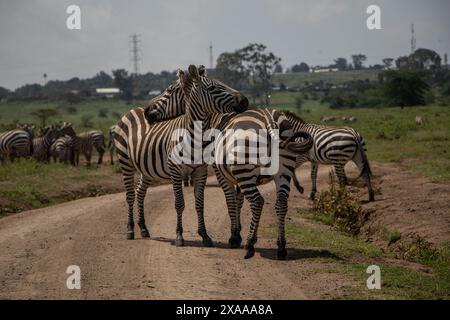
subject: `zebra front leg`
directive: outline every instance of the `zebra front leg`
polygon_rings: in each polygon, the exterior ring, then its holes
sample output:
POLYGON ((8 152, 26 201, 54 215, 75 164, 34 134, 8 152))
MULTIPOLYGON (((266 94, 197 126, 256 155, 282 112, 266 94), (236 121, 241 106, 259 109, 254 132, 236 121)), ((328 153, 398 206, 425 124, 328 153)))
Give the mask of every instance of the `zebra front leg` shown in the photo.
POLYGON ((139 216, 138 225, 140 228, 141 232, 141 236, 144 238, 149 238, 150 234, 147 227, 145 223, 144 208, 144 202, 149 183, 150 182, 141 175, 136 191, 137 200, 138 204, 139 216))
POLYGON ((127 233, 127 239, 129 240, 133 240, 134 238, 134 225, 133 210, 135 198, 134 174, 134 173, 135 172, 131 172, 131 174, 129 173, 123 173, 123 179, 126 190, 126 199, 128 206, 128 212, 127 233))
POLYGON ((194 191, 195 199, 195 205, 198 218, 198 233, 202 238, 203 245, 207 247, 213 247, 213 242, 207 233, 204 218, 204 192, 206 184, 207 176, 207 166, 202 166, 195 169, 191 176, 193 180, 194 191))
POLYGON ((172 183, 175 196, 175 207, 177 214, 176 238, 175 242, 176 246, 184 246, 183 230, 182 221, 182 216, 185 206, 183 191, 182 186, 182 174, 175 175, 177 176, 172 175, 172 183))
POLYGON ((237 208, 236 193, 234 187, 234 185, 223 177, 215 165, 213 165, 216 175, 216 177, 224 193, 231 224, 231 235, 229 239, 229 248, 239 248, 241 244, 242 240, 240 232, 239 224, 237 218, 237 208))
POLYGON ((314 200, 316 192, 317 192, 317 181, 318 163, 316 162, 312 162, 311 167, 311 176, 312 186, 312 190, 310 194, 310 199, 313 200, 314 200))
POLYGON ((105 150, 101 147, 100 146, 97 150, 97 151, 99 155, 98 163, 97 163, 98 165, 102 164, 103 160, 103 156, 105 152, 105 150))

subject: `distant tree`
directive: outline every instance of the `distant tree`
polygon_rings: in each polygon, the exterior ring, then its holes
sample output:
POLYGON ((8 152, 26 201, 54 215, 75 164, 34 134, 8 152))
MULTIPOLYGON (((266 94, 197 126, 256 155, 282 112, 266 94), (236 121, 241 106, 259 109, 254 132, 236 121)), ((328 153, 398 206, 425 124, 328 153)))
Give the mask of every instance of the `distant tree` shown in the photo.
POLYGON ((408 56, 399 56, 395 61, 395 62, 397 69, 402 70, 406 70, 410 69, 410 61, 408 56))
POLYGON ((394 59, 392 58, 386 58, 382 59, 382 61, 386 69, 390 69, 394 61, 394 59))
POLYGON ((18 88, 14 91, 15 95, 16 96, 21 99, 39 99, 44 97, 43 91, 43 87, 41 85, 37 84, 27 84, 23 86, 19 88, 18 88))
POLYGON ((301 62, 300 64, 292 66, 291 68, 291 72, 295 73, 300 72, 309 72, 309 66, 305 62, 301 62))
POLYGON ((10 91, 8 89, 1 87, 0 88, 0 100, 7 98, 10 94, 10 91))
POLYGON ((283 73, 283 66, 282 68, 281 64, 277 64, 274 69, 274 73, 283 73))
POLYGON ((348 68, 347 61, 345 58, 340 57, 334 60, 336 68, 338 68, 340 70, 346 70, 348 68))
POLYGON ((363 68, 363 64, 367 59, 366 55, 362 54, 356 54, 352 55, 352 58, 354 69, 358 70, 363 68))
POLYGON ((441 64, 441 59, 440 55, 433 50, 422 48, 418 48, 414 53, 410 55, 410 60, 413 65, 414 69, 420 69, 418 70, 429 69, 433 69, 440 68, 441 64))
POLYGON ((429 87, 428 83, 425 81, 426 73, 419 71, 387 71, 383 74, 385 78, 384 89, 387 98, 390 105, 398 105, 402 108, 406 106, 424 105, 426 100, 425 100, 429 87))
POLYGON ((41 127, 45 127, 46 126, 46 122, 48 119, 49 118, 57 115, 59 113, 54 109, 39 109, 30 113, 32 114, 30 115, 37 117, 39 120, 41 124, 41 127))
POLYGON ((112 71, 114 78, 114 82, 121 91, 121 98, 127 101, 131 100, 133 96, 133 77, 130 75, 128 73, 125 69, 118 69, 112 71))
POLYGON ((234 88, 238 89, 242 89, 248 82, 247 78, 248 76, 247 70, 245 68, 242 53, 238 51, 231 53, 225 52, 219 55, 216 65, 216 77, 229 85, 234 88))
POLYGON ((244 62, 247 73, 250 77, 251 91, 254 98, 259 97, 262 93, 266 101, 266 105, 270 105, 269 97, 269 93, 271 89, 271 77, 277 65, 281 62, 281 58, 277 57, 271 52, 266 51, 267 47, 263 44, 252 43, 239 50, 244 62))

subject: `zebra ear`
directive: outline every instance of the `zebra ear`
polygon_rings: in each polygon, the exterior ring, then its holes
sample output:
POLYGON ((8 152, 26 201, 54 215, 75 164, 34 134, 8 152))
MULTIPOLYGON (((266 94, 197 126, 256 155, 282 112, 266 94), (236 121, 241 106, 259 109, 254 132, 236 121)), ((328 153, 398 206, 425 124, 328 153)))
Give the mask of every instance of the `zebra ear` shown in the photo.
POLYGON ((201 77, 207 76, 206 71, 206 69, 204 65, 199 65, 198 68, 198 72, 201 77))
POLYGON ((199 70, 195 65, 190 65, 188 69, 189 73, 189 74, 194 81, 198 82, 200 81, 200 77, 199 70))

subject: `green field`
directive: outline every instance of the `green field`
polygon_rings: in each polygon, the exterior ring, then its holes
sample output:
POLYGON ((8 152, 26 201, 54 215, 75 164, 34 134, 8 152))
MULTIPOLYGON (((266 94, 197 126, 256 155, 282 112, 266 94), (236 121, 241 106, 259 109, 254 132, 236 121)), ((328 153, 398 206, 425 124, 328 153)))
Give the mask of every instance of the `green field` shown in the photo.
POLYGON ((272 82, 276 84, 282 83, 289 87, 300 87, 305 85, 305 82, 317 82, 322 81, 326 83, 340 84, 351 81, 363 80, 376 81, 378 78, 379 70, 354 70, 333 72, 317 73, 303 72, 295 73, 291 73, 275 74, 273 77, 272 82))

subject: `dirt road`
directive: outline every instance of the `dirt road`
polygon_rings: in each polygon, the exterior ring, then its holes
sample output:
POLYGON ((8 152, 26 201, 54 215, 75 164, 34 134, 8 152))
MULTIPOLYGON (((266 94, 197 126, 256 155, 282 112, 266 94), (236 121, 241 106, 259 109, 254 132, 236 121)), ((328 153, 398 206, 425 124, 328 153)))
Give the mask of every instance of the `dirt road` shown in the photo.
MULTIPOLYGON (((207 187, 205 210, 207 227, 216 247, 204 248, 196 231, 197 227, 192 188, 185 189, 186 208, 184 217, 185 247, 177 247, 172 244, 175 234, 175 215, 171 185, 149 188, 146 200, 146 216, 152 239, 140 239, 138 231, 134 241, 125 241, 126 211, 123 193, 78 200, 55 206, 21 213, 0 220, 0 299, 56 298, 73 299, 174 299, 306 299, 315 298, 338 291, 351 280, 339 274, 314 272, 316 262, 307 261, 309 256, 320 255, 320 252, 305 248, 288 248, 289 261, 276 261, 276 239, 265 239, 260 232, 256 256, 248 261, 243 259, 245 253, 243 249, 228 250, 229 224, 223 193, 219 187, 207 187), (78 265, 81 270, 81 290, 68 290, 66 286, 66 268, 71 265, 78 265)), ((274 203, 273 184, 260 187, 267 202, 260 225, 265 225, 274 221, 274 203)), ((306 195, 300 196, 294 190, 291 195, 290 210, 308 206, 306 195)), ((319 174, 319 190, 326 186, 329 168, 321 166, 319 174)), ((310 189, 309 170, 303 167, 299 172, 307 193, 310 189)), ((242 215, 244 240, 246 236, 250 209, 245 203, 242 215)))

